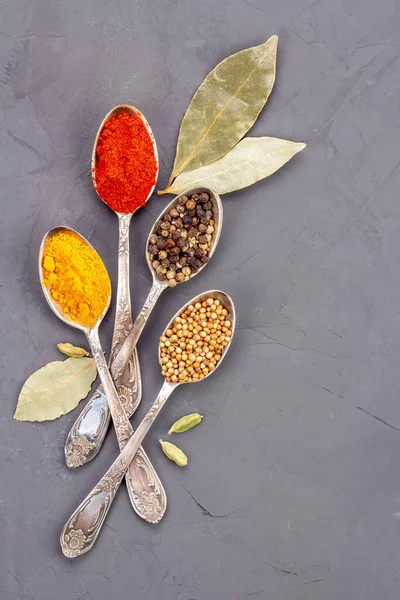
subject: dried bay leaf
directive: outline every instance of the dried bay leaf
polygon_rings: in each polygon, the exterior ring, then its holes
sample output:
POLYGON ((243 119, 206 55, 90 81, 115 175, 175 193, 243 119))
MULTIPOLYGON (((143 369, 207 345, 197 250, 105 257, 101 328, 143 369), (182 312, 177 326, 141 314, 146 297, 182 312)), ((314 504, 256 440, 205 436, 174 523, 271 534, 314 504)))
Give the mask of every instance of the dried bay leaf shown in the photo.
MULTIPOLYGON (((274 35, 262 45, 246 49, 230 56, 217 65, 207 76, 195 94, 182 120, 178 138, 176 156, 172 173, 167 188, 171 186, 171 182, 180 174, 202 167, 221 158, 240 140, 253 125, 269 96, 274 85, 276 68, 276 56, 278 37, 274 35)), ((169 193, 165 191, 159 193, 169 193)))
POLYGON ((248 186, 272 174, 280 168, 297 153, 305 148, 306 144, 293 142, 276 138, 265 137, 253 138, 249 137, 242 140, 227 154, 219 160, 206 166, 178 176, 172 185, 166 192, 176 195, 192 187, 207 187, 220 194, 225 194, 248 186))
POLYGON ((38 421, 53 420, 73 410, 79 403, 88 394, 97 375, 97 371, 94 359, 81 357, 83 358, 69 358, 63 361, 57 361, 49 363, 31 375, 24 384, 20 393, 14 419, 22 421, 38 421))

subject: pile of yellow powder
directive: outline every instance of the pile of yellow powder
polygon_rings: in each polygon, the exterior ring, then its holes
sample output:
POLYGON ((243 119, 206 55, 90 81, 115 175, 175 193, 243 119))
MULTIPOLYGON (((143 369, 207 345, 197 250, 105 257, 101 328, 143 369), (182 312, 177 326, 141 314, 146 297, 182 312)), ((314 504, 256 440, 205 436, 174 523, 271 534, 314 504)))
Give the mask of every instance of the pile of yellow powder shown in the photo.
POLYGON ((46 241, 43 254, 43 283, 50 291, 51 295, 70 318, 83 326, 91 328, 95 325, 109 303, 111 292, 111 283, 106 269, 100 257, 82 238, 72 231, 64 230, 59 230, 46 241))

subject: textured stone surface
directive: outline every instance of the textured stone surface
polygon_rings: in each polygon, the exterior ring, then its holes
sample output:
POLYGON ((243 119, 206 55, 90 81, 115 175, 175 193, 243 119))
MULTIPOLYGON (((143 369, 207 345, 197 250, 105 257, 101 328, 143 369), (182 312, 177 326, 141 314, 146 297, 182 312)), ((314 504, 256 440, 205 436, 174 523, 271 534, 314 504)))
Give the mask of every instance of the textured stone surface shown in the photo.
MULTIPOLYGON (((391 600, 399 597, 400 575, 399 528, 400 514, 399 451, 400 325, 399 81, 400 7, 398 1, 260 0, 153 0, 130 2, 123 0, 13 0, 0 4, 1 252, 2 355, 0 600, 101 600, 129 598, 155 600, 343 600, 391 600), (252 132, 308 142, 307 149, 272 178, 224 199, 225 223, 219 249, 208 269, 191 283, 164 294, 139 343, 145 398, 133 423, 143 416, 162 383, 156 357, 157 337, 166 321, 189 297, 214 286, 226 290, 236 301, 239 325, 234 345, 220 372, 206 383, 179 389, 149 434, 144 446, 163 478, 169 497, 169 511, 161 524, 152 528, 132 513, 125 488, 120 491, 94 550, 77 562, 62 557, 57 537, 65 520, 117 454, 115 435, 109 435, 103 451, 89 467, 71 472, 64 465, 63 442, 77 412, 51 423, 27 424, 12 421, 19 388, 32 371, 57 357, 56 342, 84 343, 81 335, 60 323, 44 303, 37 277, 37 255, 41 237, 51 227, 65 223, 77 228, 98 248, 116 285, 116 217, 95 197, 88 174, 91 146, 99 123, 111 106, 128 101, 142 109, 155 131, 161 159, 160 185, 165 184, 171 168, 179 123, 193 93, 209 70, 226 55, 263 41, 275 32, 281 37, 275 90, 252 132), (157 444, 175 418, 196 410, 205 415, 203 424, 178 440, 191 459, 188 469, 180 470, 165 459, 157 444)), ((167 200, 154 197, 132 224, 132 281, 134 310, 138 311, 151 283, 143 255, 147 231, 167 200)), ((111 310, 100 333, 106 348, 110 342, 113 315, 111 310)))

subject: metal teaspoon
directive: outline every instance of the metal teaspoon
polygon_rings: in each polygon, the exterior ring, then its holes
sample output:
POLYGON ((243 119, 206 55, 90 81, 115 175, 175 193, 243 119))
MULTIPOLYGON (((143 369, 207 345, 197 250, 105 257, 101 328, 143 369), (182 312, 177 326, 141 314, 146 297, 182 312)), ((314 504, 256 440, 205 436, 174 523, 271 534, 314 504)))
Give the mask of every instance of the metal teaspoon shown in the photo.
MULTIPOLYGON (((223 209, 222 202, 218 194, 207 188, 193 188, 181 194, 172 200, 161 213, 155 223, 148 237, 146 244, 146 260, 153 277, 153 283, 147 298, 141 310, 138 315, 128 336, 122 346, 112 365, 111 370, 113 378, 117 378, 124 370, 126 363, 130 356, 157 301, 164 290, 169 287, 167 281, 159 281, 155 271, 151 264, 148 248, 150 235, 154 232, 157 222, 163 219, 164 215, 172 208, 177 205, 179 199, 182 195, 189 196, 195 193, 199 193, 205 192, 209 194, 213 207, 215 227, 208 256, 210 258, 213 256, 221 234, 223 219, 223 209)), ((190 275, 189 280, 196 276, 206 267, 208 262, 200 267, 198 271, 190 275)), ((184 282, 177 285, 182 285, 184 282)))
MULTIPOLYGON (((111 416, 102 384, 100 384, 73 425, 65 443, 65 457, 67 465, 72 468, 86 464, 94 458, 100 450, 109 426, 111 416)), ((116 212, 119 225, 118 260, 118 281, 114 330, 109 362, 109 368, 133 325, 131 309, 129 266, 129 231, 131 219, 134 213, 130 214, 116 212)), ((140 517, 151 522, 158 522, 164 515, 167 503, 166 493, 156 472, 145 452, 140 448, 130 468, 132 488, 134 492, 134 509, 140 517)), ((131 354, 124 370, 119 378, 113 380, 128 418, 135 412, 141 400, 142 388, 138 357, 136 347, 131 354)), ((93 147, 92 156, 92 176, 95 189, 98 194, 96 183, 97 150, 98 140, 106 122, 122 112, 127 112, 140 117, 151 138, 157 165, 156 179, 158 175, 158 153, 153 133, 146 119, 138 109, 130 105, 124 104, 115 107, 105 116, 98 130, 93 147)), ((154 191, 155 184, 151 189, 147 198, 146 203, 154 191)))
MULTIPOLYGON (((131 439, 103 477, 74 512, 63 528, 60 539, 63 554, 69 558, 74 558, 87 552, 93 547, 114 498, 126 471, 133 457, 148 431, 171 394, 181 383, 169 383, 165 381, 156 399, 131 439)), ((216 290, 211 290, 197 296, 189 301, 176 313, 164 330, 164 334, 172 325, 175 319, 191 304, 202 301, 210 297, 220 300, 222 306, 228 310, 227 318, 232 322, 232 339, 234 334, 236 322, 235 308, 232 299, 222 291, 216 290)), ((231 344, 231 340, 223 350, 215 370, 206 375, 205 379, 215 372, 221 364, 231 344)))
MULTIPOLYGON (((53 235, 60 231, 71 231, 96 252, 96 251, 87 240, 73 229, 66 227, 58 227, 49 231, 44 237, 41 244, 39 255, 39 272, 43 293, 50 307, 57 316, 67 324, 84 332, 89 343, 93 357, 94 358, 115 426, 119 445, 122 450, 133 434, 133 430, 119 399, 115 386, 105 360, 98 333, 99 327, 109 307, 111 299, 111 293, 106 307, 104 311, 93 328, 84 327, 71 319, 67 314, 63 312, 60 306, 52 297, 48 289, 43 283, 43 253, 46 241, 53 235)), ((136 474, 136 469, 131 470, 129 467, 126 477, 127 488, 132 505, 135 511, 138 503, 137 500, 135 480, 136 474)), ((149 515, 148 521, 152 516, 155 522, 161 520, 156 510, 158 505, 153 502, 154 510, 154 515, 149 515)), ((162 510, 165 512, 165 505, 162 510)))
MULTIPOLYGON (((215 229, 211 243, 211 248, 209 254, 209 259, 213 255, 219 240, 223 221, 223 209, 221 200, 218 194, 207 188, 193 188, 178 196, 169 203, 157 218, 149 234, 146 244, 145 254, 147 263, 153 277, 153 283, 147 298, 129 334, 121 348, 111 364, 110 369, 114 381, 118 381, 119 377, 123 373, 146 323, 157 301, 161 294, 168 286, 168 282, 163 282, 159 281, 150 260, 148 250, 149 239, 155 228, 157 222, 163 219, 164 215, 170 211, 178 202, 179 197, 183 195, 191 195, 195 193, 207 192, 213 205, 215 229)), ((98 429, 94 429, 95 435, 98 436, 98 451, 104 439, 107 429, 109 416, 107 403, 103 403, 100 409, 104 411, 105 418, 100 422, 101 433, 98 429)), ((86 423, 86 433, 89 437, 93 437, 93 429, 91 429, 91 424, 88 420, 86 423)), ((198 272, 191 275, 191 278, 200 273, 207 263, 200 268, 198 272)), ((98 421, 95 421, 96 428, 98 421)))

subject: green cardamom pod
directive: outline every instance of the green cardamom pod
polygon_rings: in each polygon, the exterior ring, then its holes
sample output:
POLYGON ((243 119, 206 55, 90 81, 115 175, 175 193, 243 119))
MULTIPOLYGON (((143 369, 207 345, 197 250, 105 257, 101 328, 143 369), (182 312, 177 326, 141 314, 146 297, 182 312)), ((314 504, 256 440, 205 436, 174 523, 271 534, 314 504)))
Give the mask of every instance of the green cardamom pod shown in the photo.
POLYGON ((60 352, 70 357, 79 358, 84 357, 89 355, 89 351, 88 353, 85 349, 78 347, 76 347, 69 343, 60 343, 56 345, 60 352))
POLYGON ((186 466, 188 463, 188 459, 182 450, 173 444, 162 440, 159 440, 163 451, 166 456, 171 460, 175 462, 179 466, 186 466))
POLYGON ((184 432, 201 423, 203 416, 198 413, 195 413, 184 416, 174 423, 168 432, 168 434, 175 433, 180 433, 184 432))

